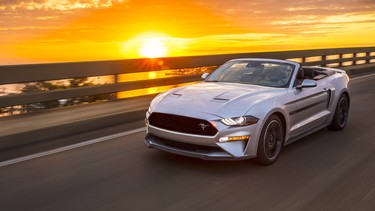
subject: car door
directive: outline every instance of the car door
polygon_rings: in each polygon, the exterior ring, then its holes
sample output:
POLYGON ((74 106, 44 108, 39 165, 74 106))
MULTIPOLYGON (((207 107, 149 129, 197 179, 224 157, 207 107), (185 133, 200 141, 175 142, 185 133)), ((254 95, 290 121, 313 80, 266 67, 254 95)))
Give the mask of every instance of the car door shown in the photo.
POLYGON ((330 99, 334 90, 332 85, 328 84, 326 80, 319 80, 316 87, 312 87, 304 88, 300 89, 295 86, 292 91, 292 94, 294 99, 287 104, 292 108, 289 113, 291 122, 290 133, 290 138, 296 137, 301 134, 305 132, 313 129, 318 127, 327 121, 330 113, 328 107, 330 103, 330 99))

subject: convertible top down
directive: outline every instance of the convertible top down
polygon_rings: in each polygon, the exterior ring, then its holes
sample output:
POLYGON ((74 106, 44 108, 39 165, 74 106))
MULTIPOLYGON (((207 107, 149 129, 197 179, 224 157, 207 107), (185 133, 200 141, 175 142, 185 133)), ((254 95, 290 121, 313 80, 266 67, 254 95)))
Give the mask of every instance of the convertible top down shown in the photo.
POLYGON ((176 88, 160 94, 153 99, 146 115, 147 133, 145 142, 148 147, 186 156, 217 160, 228 159, 244 159, 256 157, 262 164, 271 164, 277 159, 283 146, 290 143, 324 127, 335 130, 342 130, 347 123, 350 101, 348 86, 349 78, 345 71, 337 69, 321 67, 302 67, 299 63, 283 60, 251 58, 230 60, 211 73, 202 75, 205 81, 192 85, 176 88))

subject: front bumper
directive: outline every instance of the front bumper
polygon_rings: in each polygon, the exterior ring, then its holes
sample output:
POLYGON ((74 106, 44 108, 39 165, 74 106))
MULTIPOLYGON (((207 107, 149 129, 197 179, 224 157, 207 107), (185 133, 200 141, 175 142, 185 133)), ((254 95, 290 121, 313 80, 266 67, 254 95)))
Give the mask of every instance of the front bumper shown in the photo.
POLYGON ((145 143, 149 148, 153 148, 161 150, 167 152, 184 156, 199 158, 205 160, 240 160, 252 158, 252 156, 247 156, 235 157, 223 150, 219 147, 215 147, 203 149, 204 147, 197 145, 192 145, 188 144, 181 142, 182 144, 178 144, 178 142, 174 142, 170 142, 172 140, 164 141, 167 140, 153 135, 147 134, 145 139, 145 143), (176 144, 170 144, 174 143, 176 144))
POLYGON ((185 156, 200 158, 206 160, 241 160, 256 157, 258 142, 257 144, 259 127, 262 124, 260 120, 257 124, 244 127, 230 127, 218 126, 218 133, 214 136, 204 136, 188 134, 171 131, 166 130, 149 125, 147 125, 147 134, 145 138, 145 143, 149 148, 153 148, 168 152, 185 156), (250 139, 246 141, 219 142, 220 137, 233 136, 243 136, 245 135, 251 135, 250 139))

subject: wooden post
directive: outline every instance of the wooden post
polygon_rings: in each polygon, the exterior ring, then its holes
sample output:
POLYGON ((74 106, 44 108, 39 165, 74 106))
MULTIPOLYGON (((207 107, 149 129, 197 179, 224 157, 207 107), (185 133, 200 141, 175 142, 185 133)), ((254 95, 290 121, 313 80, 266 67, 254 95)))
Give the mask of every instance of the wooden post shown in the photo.
MULTIPOLYGON (((321 61, 326 61, 326 55, 322 55, 321 57, 321 61)), ((323 64, 320 66, 325 67, 326 67, 326 64, 323 64)))
MULTIPOLYGON (((370 59, 368 58, 366 58, 366 64, 369 64, 370 63, 370 59)), ((366 57, 370 57, 370 52, 366 52, 366 57)))
MULTIPOLYGON (((114 82, 116 85, 119 81, 118 74, 116 74, 114 75, 115 79, 114 77, 114 82)), ((115 96, 115 100, 119 99, 118 98, 118 94, 116 91, 115 96)))
MULTIPOLYGON (((339 59, 342 59, 343 58, 343 54, 339 54, 339 59)), ((338 66, 341 67, 342 67, 342 61, 340 61, 338 66)))

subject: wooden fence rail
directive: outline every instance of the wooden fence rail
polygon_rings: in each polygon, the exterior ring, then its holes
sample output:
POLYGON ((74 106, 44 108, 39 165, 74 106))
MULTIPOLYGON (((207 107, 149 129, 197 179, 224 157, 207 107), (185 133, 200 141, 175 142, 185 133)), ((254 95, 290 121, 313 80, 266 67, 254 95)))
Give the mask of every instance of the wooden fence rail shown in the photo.
MULTIPOLYGON (((116 79, 121 74, 177 69, 214 66, 218 66, 231 59, 240 58, 260 58, 289 59, 300 62, 304 65, 321 66, 348 66, 360 64, 367 64, 375 62, 375 47, 362 47, 358 48, 344 48, 330 49, 308 50, 252 53, 199 56, 163 58, 157 59, 136 59, 105 61, 62 63, 21 65, 14 65, 0 66, 0 85, 14 84, 32 82, 88 77, 113 75, 116 79)), ((125 82, 120 82, 116 80, 113 84, 109 84, 75 88, 31 93, 23 93, 12 95, 0 96, 0 108, 5 107, 28 104, 85 96, 105 94, 159 86, 172 85, 196 81, 200 79, 200 75, 183 75, 166 78, 125 82)))

